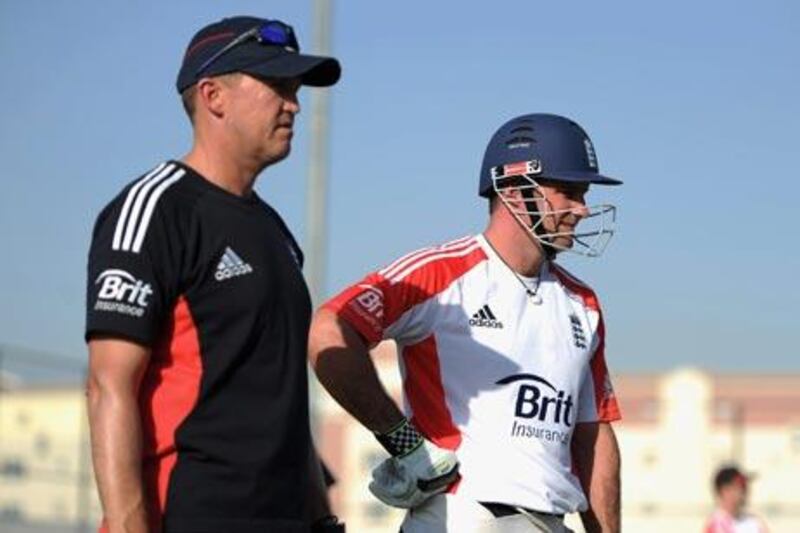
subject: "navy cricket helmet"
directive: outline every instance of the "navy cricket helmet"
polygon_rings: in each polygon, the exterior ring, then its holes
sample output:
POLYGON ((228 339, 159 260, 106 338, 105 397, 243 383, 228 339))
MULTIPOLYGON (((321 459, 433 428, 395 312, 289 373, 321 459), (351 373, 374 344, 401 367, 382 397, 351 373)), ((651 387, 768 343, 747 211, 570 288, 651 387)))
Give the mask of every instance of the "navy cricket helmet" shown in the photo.
POLYGON ((551 114, 528 114, 511 119, 499 128, 491 138, 485 152, 479 180, 479 195, 488 198, 494 195, 494 180, 505 177, 522 174, 559 181, 612 185, 620 185, 621 181, 600 174, 594 147, 586 132, 576 123, 568 118, 551 114))

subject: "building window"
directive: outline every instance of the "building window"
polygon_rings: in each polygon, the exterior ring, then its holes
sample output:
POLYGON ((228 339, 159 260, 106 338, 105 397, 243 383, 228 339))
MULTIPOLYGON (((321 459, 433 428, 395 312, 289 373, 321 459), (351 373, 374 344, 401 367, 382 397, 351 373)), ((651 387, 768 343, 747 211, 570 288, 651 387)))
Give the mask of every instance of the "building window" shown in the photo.
POLYGON ((22 510, 15 504, 11 503, 0 506, 0 522, 11 523, 20 523, 24 521, 24 516, 22 510))
POLYGON ((646 502, 641 505, 642 514, 650 516, 658 514, 659 509, 657 504, 653 502, 646 502))
POLYGON ((62 500, 57 500, 52 503, 52 509, 54 517, 55 517, 62 521, 67 518, 67 508, 65 502, 62 500))
POLYGON ((791 431, 791 448, 794 453, 800 454, 800 427, 795 427, 793 431, 791 431))
POLYGON ((651 450, 648 450, 643 453, 642 458, 642 462, 646 467, 651 468, 655 466, 658 461, 658 457, 655 451, 651 450))
POLYGON ((34 444, 34 448, 37 454, 41 458, 45 458, 49 454, 51 447, 51 442, 49 437, 45 434, 40 433, 36 437, 34 444))
POLYGON ((5 459, 0 465, 0 476, 12 478, 22 478, 27 476, 27 470, 23 462, 18 459, 5 459))
POLYGON ((17 424, 21 427, 26 428, 30 423, 30 415, 25 411, 17 411, 17 424))

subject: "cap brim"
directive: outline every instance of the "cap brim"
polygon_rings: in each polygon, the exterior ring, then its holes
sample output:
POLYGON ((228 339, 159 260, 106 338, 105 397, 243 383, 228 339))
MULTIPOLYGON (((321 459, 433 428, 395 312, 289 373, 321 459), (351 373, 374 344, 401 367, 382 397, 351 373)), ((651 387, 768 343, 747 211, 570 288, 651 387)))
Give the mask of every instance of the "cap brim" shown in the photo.
POLYGON ((304 86, 325 87, 333 85, 338 81, 341 75, 341 68, 338 60, 330 57, 308 55, 293 53, 285 53, 271 58, 266 61, 240 69, 243 72, 262 78, 299 78, 304 86))
POLYGON ((620 185, 624 183, 620 180, 615 179, 593 172, 576 171, 572 172, 562 172, 551 174, 544 174, 540 177, 551 180, 580 183, 587 183, 605 185, 620 185))

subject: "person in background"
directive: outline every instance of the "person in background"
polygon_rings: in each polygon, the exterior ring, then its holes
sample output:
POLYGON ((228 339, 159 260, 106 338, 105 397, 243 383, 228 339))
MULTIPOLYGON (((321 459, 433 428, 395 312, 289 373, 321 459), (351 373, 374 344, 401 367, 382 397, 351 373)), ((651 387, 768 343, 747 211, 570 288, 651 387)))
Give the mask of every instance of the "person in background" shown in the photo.
POLYGON ((717 503, 717 507, 709 518, 704 533, 767 533, 768 530, 763 520, 743 510, 747 504, 748 486, 752 476, 745 475, 736 465, 729 465, 719 469, 714 477, 714 490, 717 503))

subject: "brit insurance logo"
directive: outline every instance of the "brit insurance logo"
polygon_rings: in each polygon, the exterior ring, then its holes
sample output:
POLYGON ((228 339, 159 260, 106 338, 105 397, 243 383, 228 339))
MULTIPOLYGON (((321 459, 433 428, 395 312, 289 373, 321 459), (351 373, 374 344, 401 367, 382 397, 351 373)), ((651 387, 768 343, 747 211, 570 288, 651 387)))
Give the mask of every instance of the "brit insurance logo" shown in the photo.
POLYGON ((496 381, 496 385, 509 385, 517 387, 514 405, 514 418, 510 431, 511 437, 526 438, 533 438, 553 442, 568 443, 575 417, 575 407, 572 395, 563 390, 557 388, 543 377, 534 374, 522 373, 508 376, 496 381))
POLYGON ((384 297, 383 292, 379 287, 368 284, 359 284, 357 288, 359 291, 355 297, 348 302, 348 308, 368 323, 379 336, 382 335, 384 314, 384 297))
POLYGON ((150 284, 136 278, 127 271, 119 269, 107 269, 101 273, 95 281, 95 285, 100 285, 94 309, 100 311, 107 311, 116 312, 137 317, 142 317, 149 303, 149 297, 154 293, 150 284))

